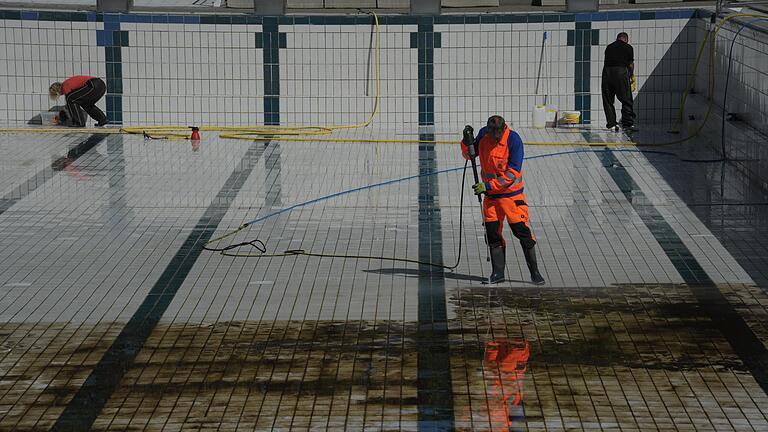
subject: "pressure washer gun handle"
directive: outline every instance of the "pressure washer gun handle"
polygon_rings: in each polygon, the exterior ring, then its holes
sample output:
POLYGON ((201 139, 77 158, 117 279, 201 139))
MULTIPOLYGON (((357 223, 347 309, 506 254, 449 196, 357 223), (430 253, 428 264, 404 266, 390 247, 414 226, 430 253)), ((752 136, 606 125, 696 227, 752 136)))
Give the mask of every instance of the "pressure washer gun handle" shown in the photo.
POLYGON ((469 125, 466 125, 463 131, 463 142, 466 147, 467 145, 469 155, 472 160, 477 156, 477 153, 474 144, 474 136, 473 132, 474 132, 473 128, 469 125))
MULTIPOLYGON (((472 166, 475 184, 479 183, 479 178, 477 170, 476 157, 478 156, 476 147, 474 143, 474 132, 473 128, 469 125, 464 127, 463 136, 463 143, 466 145, 472 166)), ((482 203, 482 197, 479 195, 477 195, 478 201, 482 203)))

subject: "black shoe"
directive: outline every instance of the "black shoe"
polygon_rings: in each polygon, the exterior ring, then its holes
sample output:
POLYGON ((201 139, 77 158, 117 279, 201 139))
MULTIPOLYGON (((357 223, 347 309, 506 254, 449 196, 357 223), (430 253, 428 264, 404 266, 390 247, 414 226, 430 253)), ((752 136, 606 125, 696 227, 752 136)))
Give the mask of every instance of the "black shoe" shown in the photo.
POLYGON ((496 284, 504 281, 505 277, 503 273, 499 274, 495 273, 492 273, 488 280, 488 284, 496 284))
POLYGON ((100 121, 94 125, 96 126, 94 127, 102 127, 108 124, 109 122, 109 120, 107 119, 103 119, 105 120, 100 121))
POLYGON ((639 128, 633 125, 628 125, 630 126, 623 126, 623 131, 627 133, 632 133, 639 132, 639 128))
POLYGON ((531 275, 531 280, 535 285, 541 285, 545 283, 544 279, 541 275, 538 270, 537 261, 535 251, 533 247, 529 249, 524 249, 524 254, 526 261, 528 267, 531 275))
POLYGON ((502 246, 491 247, 491 253, 492 273, 488 280, 488 284, 493 284, 501 282, 505 280, 505 274, 504 276, 505 266, 505 248, 502 246))
POLYGON ((545 284, 545 280, 544 279, 538 271, 536 271, 531 273, 531 281, 536 285, 541 285, 545 284))

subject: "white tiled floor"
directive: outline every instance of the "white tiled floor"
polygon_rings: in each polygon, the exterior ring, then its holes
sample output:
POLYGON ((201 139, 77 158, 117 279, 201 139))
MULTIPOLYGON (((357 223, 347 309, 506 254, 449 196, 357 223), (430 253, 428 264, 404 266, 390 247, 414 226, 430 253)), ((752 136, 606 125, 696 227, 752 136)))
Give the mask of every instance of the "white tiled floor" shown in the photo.
MULTIPOLYGON (((328 195, 348 191, 268 218, 225 240, 224 244, 259 238, 271 253, 300 248, 317 253, 419 258, 419 240, 436 234, 419 232, 427 198, 438 204, 443 262, 455 262, 460 232, 464 243, 459 268, 444 274, 448 335, 456 427, 492 429, 491 391, 493 374, 481 348, 492 338, 525 338, 531 345, 525 404, 527 430, 586 428, 760 430, 767 428, 764 393, 707 317, 638 208, 653 206, 763 343, 768 337, 765 308, 768 298, 715 234, 676 190, 678 181, 660 161, 669 156, 614 151, 615 156, 638 187, 628 200, 606 168, 599 152, 571 145, 526 147, 525 179, 532 226, 538 241, 539 264, 548 283, 541 288, 530 285, 523 257, 507 226, 509 282, 490 288, 480 282, 489 272, 477 202, 465 180, 463 227, 459 223, 462 160, 457 144, 435 146, 435 169, 442 171, 429 197, 416 178, 356 191, 352 189, 420 174, 418 144, 355 144, 273 141, 269 145, 222 139, 208 133, 197 151, 186 142, 146 141, 140 137, 112 135, 59 171, 50 164, 88 137, 23 134, 0 136, 0 187, 7 207, 0 215, 0 319, 4 323, 0 359, 0 427, 50 427, 67 403, 47 404, 56 382, 71 383, 69 397, 92 369, 175 257, 194 253, 181 247, 189 236, 212 227, 218 237, 249 221, 328 195), (224 187, 245 164, 252 164, 242 185, 230 191, 224 187), (213 207, 225 213, 218 225, 202 217, 213 207), (21 194, 19 186, 42 174, 43 181, 21 194), (76 360, 80 369, 71 372, 58 366, 76 360), (41 383, 40 389, 27 385, 29 378, 41 383)), ((96 423, 106 429, 152 424, 156 430, 208 425, 228 429, 233 418, 243 426, 293 428, 395 424, 394 429, 415 429, 418 336, 419 304, 429 293, 417 265, 368 259, 301 257, 236 258, 203 251, 192 264, 155 330, 96 423), (292 379, 316 389, 296 392, 285 387, 292 379), (300 401, 311 404, 314 414, 299 410, 300 401), (244 393, 221 383, 241 383, 244 393), (385 398, 410 398, 393 406, 385 398), (280 412, 293 414, 285 425, 280 412), (219 405, 240 412, 216 411, 219 405), (219 369, 234 373, 221 379, 219 369)), ((525 141, 585 141, 582 133, 523 130, 525 141)), ((418 138, 417 131, 348 131, 345 136, 418 138)), ((622 135, 594 134, 588 138, 625 142, 622 135)), ((441 132, 437 139, 459 139, 441 132)))

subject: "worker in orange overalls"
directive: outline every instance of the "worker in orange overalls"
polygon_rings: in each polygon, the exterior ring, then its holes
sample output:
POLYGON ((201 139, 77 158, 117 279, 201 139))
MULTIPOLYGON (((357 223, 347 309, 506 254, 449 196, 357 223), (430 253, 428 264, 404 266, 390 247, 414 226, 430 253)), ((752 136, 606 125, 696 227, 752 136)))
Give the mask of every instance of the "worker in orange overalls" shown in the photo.
MULTIPOLYGON (((529 226, 528 206, 525 199, 522 175, 522 165, 524 154, 523 143, 519 135, 508 127, 501 116, 495 115, 489 118, 486 126, 479 131, 474 143, 480 161, 482 181, 472 186, 476 195, 485 194, 483 201, 484 219, 492 265, 492 272, 488 283, 497 283, 504 280, 506 243, 501 233, 503 221, 507 220, 514 236, 519 239, 533 283, 540 285, 546 282, 539 272, 534 248, 536 243, 535 238, 529 226)), ((471 158, 467 145, 462 141, 462 153, 466 160, 471 158)), ((472 134, 472 128, 468 125, 464 132, 472 134)))
POLYGON ((525 421, 524 416, 524 391, 523 382, 530 354, 529 343, 524 339, 500 339, 486 342, 483 366, 483 378, 491 385, 486 387, 486 394, 488 399, 489 419, 491 430, 506 432, 520 430, 525 421))

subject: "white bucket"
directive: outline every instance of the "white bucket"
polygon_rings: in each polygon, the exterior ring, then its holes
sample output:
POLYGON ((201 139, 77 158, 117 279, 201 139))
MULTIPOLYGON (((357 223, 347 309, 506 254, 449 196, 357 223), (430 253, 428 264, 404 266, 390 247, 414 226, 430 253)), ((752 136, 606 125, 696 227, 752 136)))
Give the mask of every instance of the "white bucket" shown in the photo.
POLYGON ((42 124, 43 126, 47 126, 58 125, 58 112, 45 111, 40 113, 42 124))
POLYGON ((546 122, 545 126, 553 128, 556 127, 557 123, 558 111, 556 106, 552 105, 546 105, 546 122))
POLYGON ((533 110, 533 128, 541 129, 546 126, 546 117, 547 119, 546 109, 544 105, 536 105, 533 110))

